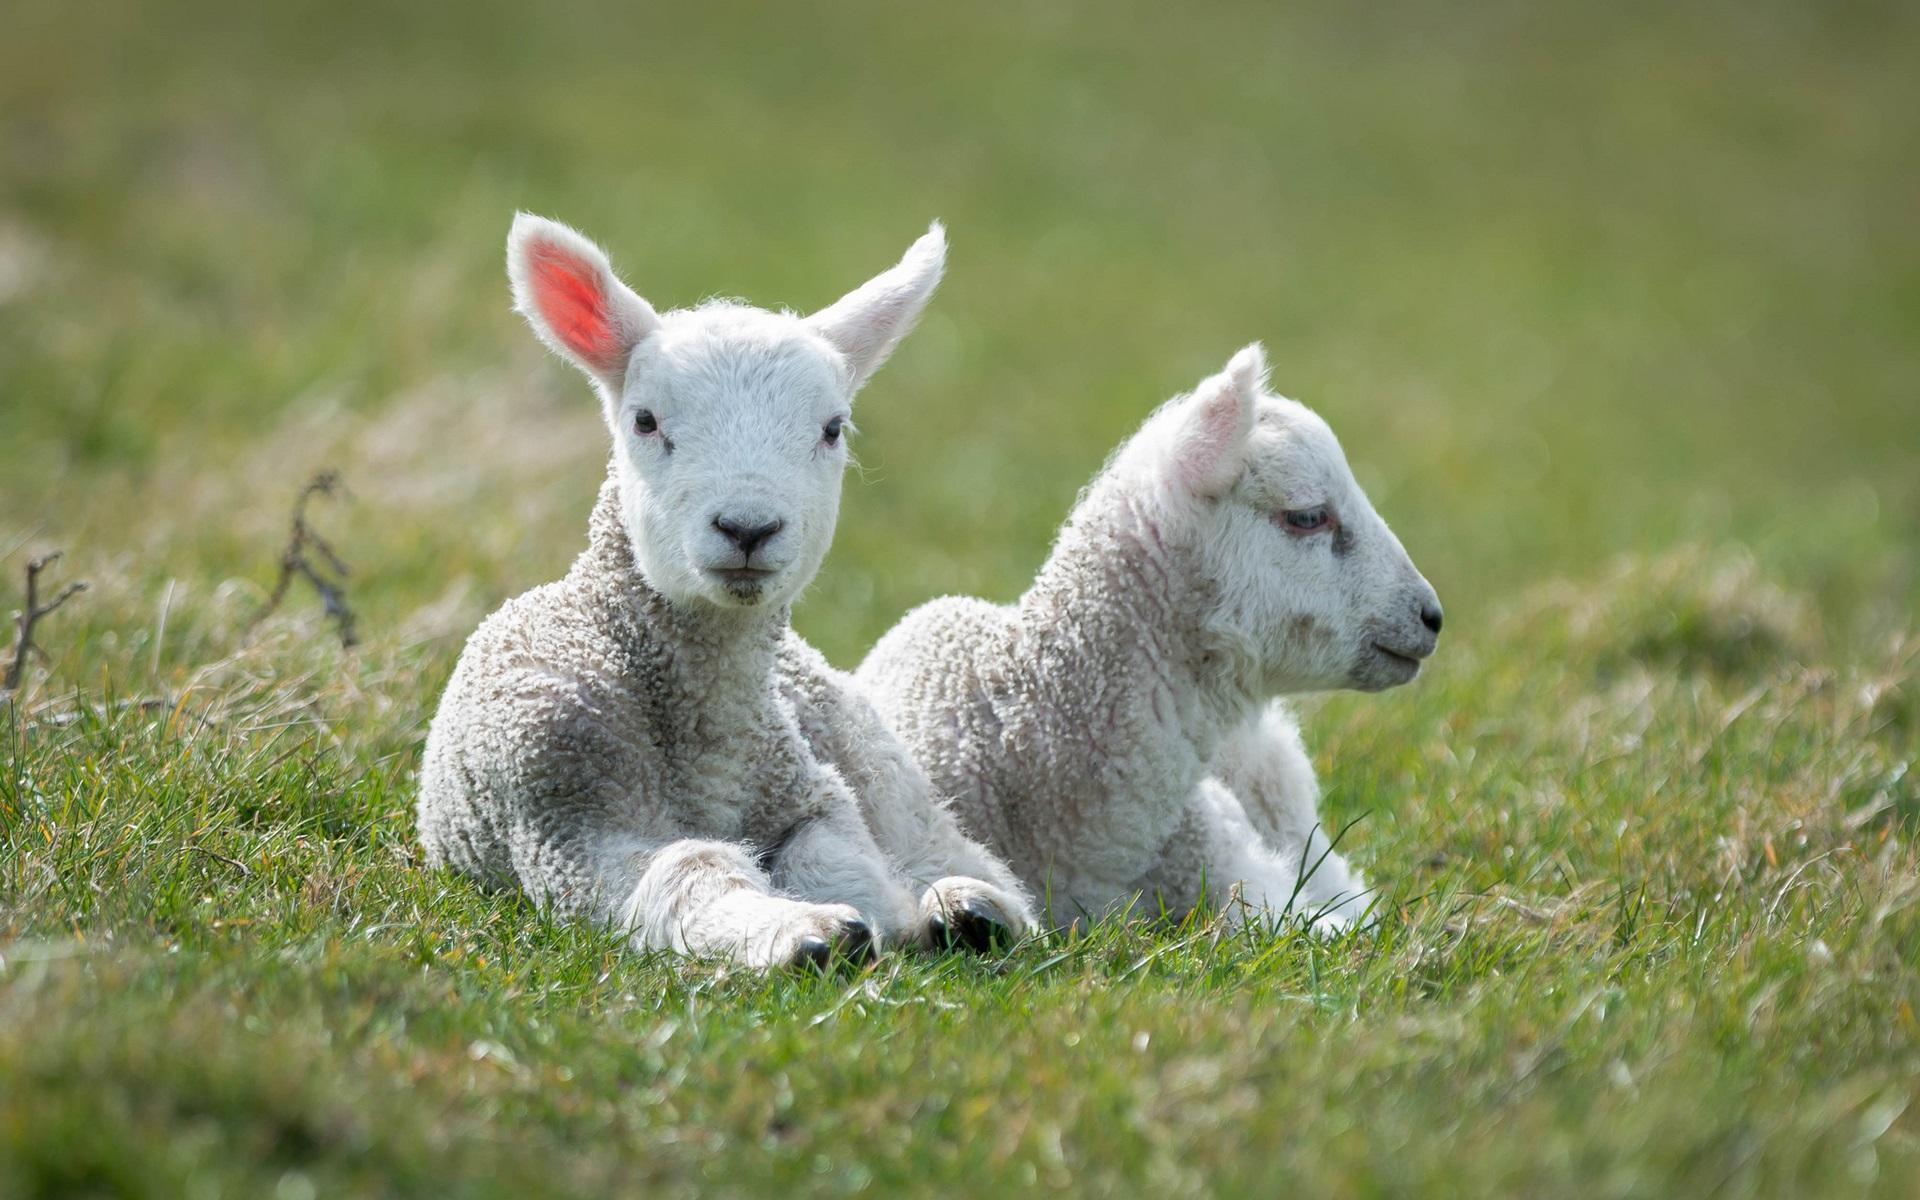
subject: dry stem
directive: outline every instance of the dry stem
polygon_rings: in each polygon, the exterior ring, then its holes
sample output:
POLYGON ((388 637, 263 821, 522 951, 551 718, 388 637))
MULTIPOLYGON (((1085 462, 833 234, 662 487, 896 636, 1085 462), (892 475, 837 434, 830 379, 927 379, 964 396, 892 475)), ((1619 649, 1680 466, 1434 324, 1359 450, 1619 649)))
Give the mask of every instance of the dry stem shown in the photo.
POLYGON ((302 489, 294 505, 289 540, 280 560, 280 574, 265 606, 252 623, 255 627, 279 606, 296 577, 306 579, 319 595, 328 614, 336 623, 343 646, 350 647, 356 645, 355 615, 346 602, 343 581, 351 572, 325 538, 308 523, 306 513, 309 502, 316 495, 333 496, 340 488, 338 471, 329 469, 320 472, 302 489), (331 570, 339 579, 328 579, 325 570, 331 570))
POLYGON ((45 653, 33 641, 34 628, 38 621, 55 611, 74 595, 86 589, 88 585, 85 581, 71 582, 63 588, 48 602, 41 604, 38 597, 39 576, 49 566, 60 558, 62 552, 55 551, 30 560, 26 565, 25 606, 14 614, 15 640, 8 667, 0 684, 0 692, 12 693, 18 688, 30 654, 37 652, 46 657, 45 653))

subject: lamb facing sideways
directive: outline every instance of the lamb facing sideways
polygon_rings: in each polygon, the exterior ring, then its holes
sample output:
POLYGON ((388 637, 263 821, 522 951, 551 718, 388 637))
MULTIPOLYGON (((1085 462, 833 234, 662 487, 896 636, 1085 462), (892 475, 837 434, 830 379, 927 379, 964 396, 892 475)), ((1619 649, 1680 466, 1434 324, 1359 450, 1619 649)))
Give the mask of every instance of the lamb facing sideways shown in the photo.
POLYGON ((615 276, 603 252, 569 228, 522 213, 508 237, 508 269, 517 306, 543 341, 586 373, 600 395, 614 443, 609 475, 590 520, 589 545, 564 578, 515 598, 486 620, 466 644, 430 729, 422 768, 417 820, 428 858, 624 931, 636 946, 731 958, 756 967, 815 961, 938 937, 978 944, 999 933, 1023 934, 1033 918, 1017 879, 966 837, 857 690, 790 630, 789 604, 820 567, 837 521, 850 399, 911 327, 936 287, 944 265, 945 238, 937 224, 891 269, 810 318, 721 302, 659 315, 615 276))
POLYGON ((1158 897, 1173 914, 1240 896, 1234 915, 1304 913, 1322 930, 1341 930, 1367 914, 1372 896, 1317 823, 1318 788, 1295 721, 1277 696, 1333 688, 1380 690, 1410 681, 1435 647, 1442 620, 1438 597, 1357 485, 1329 426, 1300 403, 1264 393, 1265 357, 1257 344, 1241 350, 1221 373, 1156 411, 1082 494, 1033 586, 1011 607, 968 598, 942 598, 915 609, 878 643, 856 675, 971 832, 1000 854, 1065 924, 1158 897))

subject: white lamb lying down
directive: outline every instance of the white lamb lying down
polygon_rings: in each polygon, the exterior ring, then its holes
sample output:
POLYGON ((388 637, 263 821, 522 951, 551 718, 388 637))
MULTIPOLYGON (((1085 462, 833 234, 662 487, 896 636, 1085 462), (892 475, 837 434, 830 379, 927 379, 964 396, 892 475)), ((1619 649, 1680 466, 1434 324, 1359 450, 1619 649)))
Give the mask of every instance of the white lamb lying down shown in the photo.
POLYGON ((944 269, 945 238, 937 225, 892 269, 809 318, 722 302, 660 315, 616 278, 601 251, 570 228, 521 214, 507 242, 515 304, 546 343, 585 372, 598 390, 613 439, 612 465, 590 523, 589 545, 564 578, 509 601, 472 635, 451 678, 427 740, 417 811, 427 857, 625 931, 637 946, 730 957, 755 966, 811 961, 939 936, 974 943, 1025 931, 1032 917, 1016 878, 961 833, 909 756, 851 684, 789 629, 789 604, 821 565, 836 523, 851 397, 917 319, 944 269))
POLYGON ((1241 350, 1221 373, 1157 410, 1083 493, 1032 588, 1012 607, 950 597, 918 607, 880 641, 856 675, 974 834, 1003 856, 1062 923, 1144 902, 1180 913, 1241 894, 1235 914, 1305 913, 1324 929, 1342 929, 1365 915, 1372 898, 1360 876, 1332 847, 1316 816, 1318 789, 1294 719, 1276 697, 1337 687, 1374 691, 1409 682, 1435 647, 1442 618, 1437 596, 1359 488, 1328 425, 1300 403, 1263 393, 1265 361, 1257 344, 1241 350))

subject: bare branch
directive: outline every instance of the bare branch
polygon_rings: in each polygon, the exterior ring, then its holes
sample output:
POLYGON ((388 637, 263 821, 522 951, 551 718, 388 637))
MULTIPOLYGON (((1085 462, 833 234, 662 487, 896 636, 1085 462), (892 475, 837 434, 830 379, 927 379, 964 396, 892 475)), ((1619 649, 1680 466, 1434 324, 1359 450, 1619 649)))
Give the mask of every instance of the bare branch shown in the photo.
POLYGON ((18 689, 29 656, 36 652, 46 655, 34 642, 33 636, 36 623, 55 611, 75 595, 87 589, 88 585, 85 581, 70 582, 44 604, 40 602, 38 592, 40 574, 61 557, 62 551, 55 551, 30 560, 25 567, 25 606, 14 614, 15 639, 7 669, 0 681, 0 692, 11 693, 18 689))
POLYGON ((351 571, 328 542, 307 521, 308 505, 314 496, 331 497, 342 490, 339 473, 331 468, 318 473, 303 487, 294 504, 288 542, 279 562, 279 574, 265 605, 249 625, 249 631, 278 608, 296 578, 305 579, 319 596, 328 615, 336 624, 343 646, 351 647, 357 644, 354 613, 345 598, 344 581, 351 571), (326 572, 330 570, 339 579, 328 579, 326 572))

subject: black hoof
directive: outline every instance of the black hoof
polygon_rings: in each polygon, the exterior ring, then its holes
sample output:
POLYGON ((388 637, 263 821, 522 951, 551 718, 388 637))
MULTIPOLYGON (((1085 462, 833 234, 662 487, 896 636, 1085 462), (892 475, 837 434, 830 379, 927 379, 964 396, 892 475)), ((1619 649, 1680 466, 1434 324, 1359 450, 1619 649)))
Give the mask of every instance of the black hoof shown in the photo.
POLYGON ((794 953, 793 963, 797 966, 824 969, 829 963, 833 954, 833 947, 824 939, 811 935, 801 939, 794 953))
POLYGON ((960 947, 979 953, 989 952, 1012 943, 1012 932, 991 905, 980 899, 971 899, 944 913, 935 915, 929 922, 929 928, 936 945, 949 948, 960 947))
POLYGON ((837 949, 850 963, 865 963, 871 961, 875 956, 873 937, 869 927, 864 921, 854 920, 844 924, 837 949))
POLYGON ((993 906, 984 901, 976 899, 967 901, 962 905, 956 921, 958 935, 968 948, 978 952, 992 951, 1011 944, 1013 937, 1010 929, 993 906))

